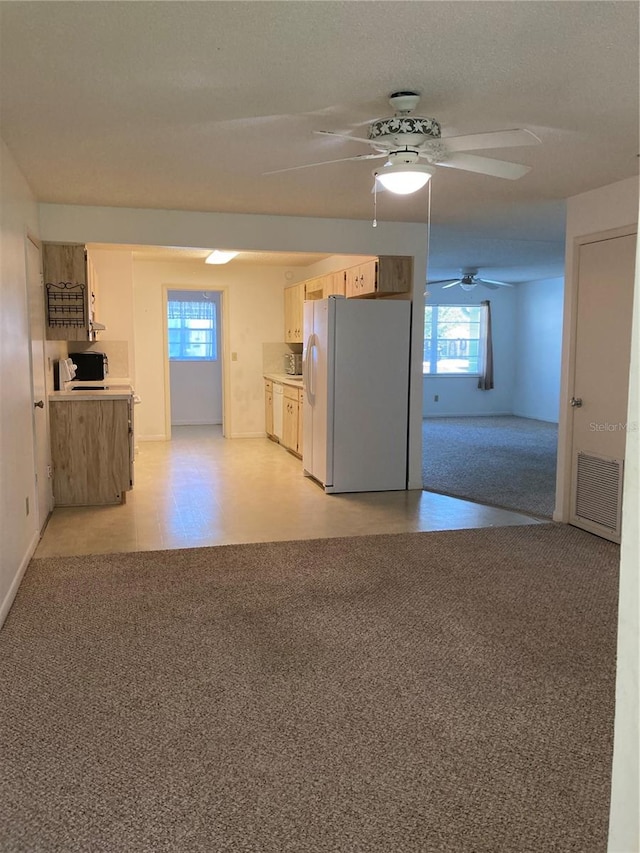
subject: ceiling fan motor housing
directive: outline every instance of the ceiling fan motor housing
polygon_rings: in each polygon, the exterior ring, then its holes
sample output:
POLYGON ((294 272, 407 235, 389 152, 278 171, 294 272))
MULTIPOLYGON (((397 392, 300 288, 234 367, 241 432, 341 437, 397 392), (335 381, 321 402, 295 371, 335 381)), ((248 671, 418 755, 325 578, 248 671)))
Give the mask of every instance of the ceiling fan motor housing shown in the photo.
POLYGON ((394 116, 394 117, 377 120, 370 125, 369 132, 369 139, 375 143, 380 143, 387 147, 399 146, 416 147, 427 141, 440 139, 442 129, 436 119, 428 117, 394 116))

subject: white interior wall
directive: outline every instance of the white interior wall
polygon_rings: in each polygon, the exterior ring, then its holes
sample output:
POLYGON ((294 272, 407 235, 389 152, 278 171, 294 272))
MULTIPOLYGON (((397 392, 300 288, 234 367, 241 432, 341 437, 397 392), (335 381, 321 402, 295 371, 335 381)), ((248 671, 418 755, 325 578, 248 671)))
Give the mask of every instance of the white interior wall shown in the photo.
POLYGON ((136 367, 135 387, 142 400, 136 411, 138 439, 143 441, 166 438, 167 417, 165 391, 165 353, 163 288, 216 289, 223 291, 222 315, 224 319, 223 352, 237 356, 223 358, 223 368, 227 385, 225 420, 226 434, 231 438, 263 436, 264 426, 263 343, 284 338, 284 301, 285 269, 278 267, 238 265, 212 266, 199 261, 164 263, 137 260, 134 265, 134 311, 136 367))
POLYGON ((2 175, 0 226, 0 443, 0 626, 8 611, 25 568, 38 540, 35 478, 33 408, 31 385, 31 352, 27 306, 26 233, 38 237, 38 216, 37 205, 28 185, 4 143, 0 141, 0 171, 2 175), (31 507, 28 515, 26 510, 27 499, 31 507))
POLYGON ((511 414, 515 375, 515 356, 516 288, 504 288, 494 291, 479 287, 469 292, 457 287, 444 289, 439 285, 429 285, 429 304, 456 305, 478 305, 487 298, 491 304, 494 365, 494 389, 487 391, 478 390, 478 377, 456 376, 436 376, 424 375, 423 380, 423 417, 461 416, 511 414))
POLYGON ((540 281, 519 283, 516 288, 515 345, 515 376, 512 411, 514 415, 557 423, 559 415, 564 278, 556 278, 540 281))

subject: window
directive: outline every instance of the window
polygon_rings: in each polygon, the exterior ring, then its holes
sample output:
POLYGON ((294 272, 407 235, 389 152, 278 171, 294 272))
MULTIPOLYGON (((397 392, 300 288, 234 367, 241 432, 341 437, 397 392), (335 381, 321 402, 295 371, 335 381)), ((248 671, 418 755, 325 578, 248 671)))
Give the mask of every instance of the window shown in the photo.
POLYGON ((423 373, 434 375, 480 375, 479 357, 481 348, 481 322, 482 308, 478 306, 444 305, 434 305, 425 307, 423 373))
POLYGON ((170 360, 191 361, 215 361, 218 357, 218 344, 216 303, 204 294, 198 300, 195 294, 187 291, 183 298, 174 292, 169 295, 168 304, 168 343, 170 360))

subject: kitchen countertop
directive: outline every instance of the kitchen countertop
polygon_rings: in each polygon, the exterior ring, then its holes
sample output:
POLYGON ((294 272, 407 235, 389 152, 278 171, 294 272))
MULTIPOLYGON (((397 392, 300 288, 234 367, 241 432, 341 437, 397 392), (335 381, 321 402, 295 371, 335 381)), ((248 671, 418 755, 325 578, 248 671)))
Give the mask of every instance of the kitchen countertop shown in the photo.
POLYGON ((263 378, 283 384, 287 384, 296 387, 303 388, 303 377, 300 375, 296 375, 280 373, 265 373, 263 378))
POLYGON ((63 390, 51 392, 47 397, 51 401, 84 400, 106 400, 128 399, 134 396, 134 391, 131 385, 127 383, 121 383, 116 381, 76 383, 73 380, 66 384, 67 387, 63 390), (81 390, 71 390, 72 387, 81 386, 81 390), (99 385, 105 385, 104 389, 96 390, 99 385))

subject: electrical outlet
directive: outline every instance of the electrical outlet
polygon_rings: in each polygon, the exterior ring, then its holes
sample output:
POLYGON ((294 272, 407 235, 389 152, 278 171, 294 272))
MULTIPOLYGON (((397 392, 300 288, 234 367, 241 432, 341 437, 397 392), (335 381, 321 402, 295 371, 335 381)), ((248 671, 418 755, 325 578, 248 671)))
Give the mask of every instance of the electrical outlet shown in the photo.
POLYGON ((439 395, 435 394, 437 395, 434 395, 434 402, 438 402, 439 400, 439 395))
POLYGON ((232 352, 231 355, 231 359, 232 361, 236 361, 238 360, 238 356, 237 352, 232 352))
POLYGON ((26 516, 29 516, 30 510, 29 498, 28 495, 25 499, 26 516))

